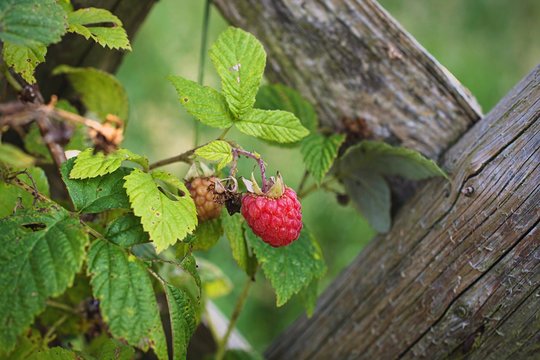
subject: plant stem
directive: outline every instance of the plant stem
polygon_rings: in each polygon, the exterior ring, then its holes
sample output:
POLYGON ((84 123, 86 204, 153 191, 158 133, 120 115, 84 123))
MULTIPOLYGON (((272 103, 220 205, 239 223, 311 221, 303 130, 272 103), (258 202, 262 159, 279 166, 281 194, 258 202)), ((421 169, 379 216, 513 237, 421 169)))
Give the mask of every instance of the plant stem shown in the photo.
POLYGON ((55 338, 54 334, 58 327, 62 325, 68 318, 68 317, 69 316, 65 315, 61 317, 48 329, 46 333, 43 338, 43 344, 48 345, 55 338))
MULTIPOLYGON (((203 18, 203 24, 201 38, 201 43, 199 60, 198 73, 198 84, 203 86, 204 78, 204 70, 206 57, 207 43, 207 37, 209 24, 210 12, 210 7, 213 0, 206 0, 203 18)), ((198 146, 200 138, 200 125, 199 121, 195 119, 194 140, 194 146, 198 146)))
POLYGON ((223 140, 228 132, 230 131, 231 127, 229 127, 225 129, 220 135, 217 139, 219 140, 223 140))
POLYGON ((149 165, 150 170, 167 165, 178 162, 183 162, 188 164, 192 164, 191 156, 194 154, 195 150, 199 148, 200 147, 195 148, 187 151, 181 154, 168 158, 161 160, 158 161, 149 165))
POLYGON ((259 166, 262 180, 262 185, 261 190, 264 192, 268 191, 267 190, 267 180, 265 174, 265 165, 263 160, 260 155, 238 148, 232 148, 233 153, 233 157, 236 152, 236 156, 241 155, 251 158, 257 161, 257 162, 259 166))
POLYGON ((243 307, 248 296, 252 283, 254 282, 251 277, 248 277, 243 289, 237 300, 236 304, 230 319, 226 332, 224 336, 219 343, 215 358, 217 360, 222 360, 224 356, 229 338, 234 328, 243 307))
POLYGON ((61 303, 51 300, 47 300, 46 305, 54 308, 68 312, 72 314, 79 314, 79 312, 69 306, 65 305, 66 304, 61 303))
POLYGON ((335 177, 331 177, 325 181, 320 184, 315 183, 311 186, 303 191, 298 190, 298 198, 302 199, 314 192, 320 188, 330 191, 334 192, 337 191, 331 188, 327 186, 336 180, 336 178, 335 177))
POLYGON ((309 176, 309 172, 306 170, 304 173, 302 178, 298 187, 297 193, 302 193, 303 190, 305 186, 309 176))

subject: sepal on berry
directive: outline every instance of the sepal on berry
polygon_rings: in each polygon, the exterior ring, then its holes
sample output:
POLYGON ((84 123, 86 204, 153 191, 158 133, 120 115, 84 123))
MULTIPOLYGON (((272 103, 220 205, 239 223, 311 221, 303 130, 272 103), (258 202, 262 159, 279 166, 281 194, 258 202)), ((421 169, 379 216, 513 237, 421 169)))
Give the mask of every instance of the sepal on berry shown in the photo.
POLYGON ((251 180, 249 180, 242 178, 248 192, 256 195, 263 196, 276 199, 281 197, 285 191, 285 187, 283 179, 279 171, 275 177, 271 177, 267 184, 268 189, 267 191, 263 191, 255 179, 252 172, 251 180))

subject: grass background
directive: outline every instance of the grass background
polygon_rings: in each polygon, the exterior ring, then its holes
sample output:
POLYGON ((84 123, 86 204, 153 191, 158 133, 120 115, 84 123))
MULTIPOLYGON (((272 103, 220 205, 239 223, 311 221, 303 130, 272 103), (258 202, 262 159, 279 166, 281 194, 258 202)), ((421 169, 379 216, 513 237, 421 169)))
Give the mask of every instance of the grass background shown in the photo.
MULTIPOLYGON (((451 71, 476 96, 485 113, 540 60, 539 25, 540 1, 530 0, 511 1, 505 0, 457 0, 449 1, 427 0, 382 0, 381 4, 437 59, 451 71)), ((133 42, 133 52, 126 56, 117 76, 127 89, 130 101, 130 117, 124 146, 134 151, 148 155, 152 161, 178 154, 193 147, 193 120, 180 106, 173 88, 165 78, 173 73, 196 81, 204 3, 200 0, 159 0, 133 42)), ((321 285, 321 290, 353 259, 374 234, 365 221, 352 209, 338 206, 330 194, 318 192, 303 201, 305 222, 321 243, 329 270, 321 285)), ((274 293, 265 280, 259 276, 238 323, 239 329, 255 349, 262 351, 276 335, 302 313, 301 305, 295 301, 276 309, 274 293)), ((296 186, 302 174, 301 158, 298 150, 285 150, 265 145, 233 131, 228 135, 248 149, 256 149, 269 164, 269 174, 279 170, 289 185, 296 186)), ((214 300, 227 316, 231 313, 236 297, 244 282, 245 275, 239 271, 231 256, 228 244, 222 239, 213 249, 203 256, 221 267, 235 286, 231 294, 214 300)), ((212 8, 208 39, 210 45, 228 25, 216 10, 212 8)), ((219 88, 219 79, 208 60, 205 70, 205 84, 219 88)), ((220 131, 204 128, 200 139, 205 142, 216 137, 220 131)), ((182 177, 187 169, 182 165, 172 165, 167 169, 182 177)), ((240 167, 241 174, 249 174, 254 166, 245 160, 240 167)))

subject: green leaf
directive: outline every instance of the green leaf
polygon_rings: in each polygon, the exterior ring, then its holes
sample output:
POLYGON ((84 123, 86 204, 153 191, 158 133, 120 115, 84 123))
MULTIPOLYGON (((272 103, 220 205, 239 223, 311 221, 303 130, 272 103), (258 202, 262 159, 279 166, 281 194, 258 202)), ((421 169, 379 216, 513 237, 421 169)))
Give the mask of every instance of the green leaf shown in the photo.
POLYGON ((238 349, 230 349, 225 352, 223 359, 226 360, 262 360, 265 358, 259 354, 253 351, 244 350, 238 349))
POLYGON ((314 280, 301 291, 299 295, 302 303, 306 311, 308 318, 312 316, 314 312, 316 305, 318 293, 318 279, 314 280))
POLYGON ((209 126, 219 128, 227 128, 231 126, 233 122, 233 116, 229 109, 224 96, 217 91, 209 87, 200 85, 195 82, 188 80, 178 76, 170 76, 169 79, 177 91, 180 103, 184 106, 187 112, 203 123, 209 126))
POLYGON ((43 340, 41 335, 39 331, 31 328, 26 333, 19 337, 17 343, 15 347, 12 351, 8 353, 4 353, 4 349, 0 349, 0 360, 26 360, 36 351, 45 349, 46 345, 43 344, 43 340))
POLYGON ((68 176, 72 179, 83 179, 92 178, 105 175, 114 172, 121 167, 123 162, 128 161, 134 162, 142 166, 146 171, 148 168, 148 160, 144 157, 133 153, 126 149, 120 149, 112 153, 105 155, 101 152, 94 154, 94 151, 91 147, 83 151, 76 157, 75 164, 68 176))
POLYGON ((307 136, 309 132, 292 113, 278 110, 264 110, 254 109, 243 115, 240 120, 235 123, 238 129, 245 134, 265 140, 275 141, 281 143, 288 143, 297 141, 307 136))
POLYGON ((447 176, 438 166, 435 162, 423 156, 418 152, 412 149, 401 147, 394 147, 384 142, 370 141, 365 140, 348 149, 343 156, 342 163, 345 172, 364 171, 375 172, 384 175, 395 175, 404 177, 413 180, 419 180, 432 177, 441 176, 447 178, 447 176))
MULTIPOLYGON (((34 196, 28 192, 16 186, 0 181, 0 218, 13 214, 14 210, 18 205, 29 209, 34 203, 34 196), (20 197, 20 205, 18 203, 20 197)), ((31 179, 25 174, 20 174, 16 177, 28 185, 33 187, 32 179, 36 185, 38 192, 47 196, 49 195, 49 186, 47 178, 42 168, 32 167, 27 169, 28 174, 33 178, 31 179)))
POLYGON ((313 176, 316 182, 320 183, 328 172, 337 156, 339 148, 345 139, 345 135, 335 134, 327 137, 321 134, 315 133, 305 138, 301 143, 301 151, 306 168, 313 176))
POLYGON ((67 20, 69 25, 68 32, 78 33, 87 39, 92 39, 102 46, 114 49, 120 49, 131 50, 131 48, 126 31, 123 27, 120 19, 107 10, 90 7, 77 10, 68 14, 67 20))
POLYGON ((8 167, 16 169, 22 169, 31 167, 34 163, 34 158, 31 156, 23 152, 15 146, 10 144, 0 144, 0 163, 8 167))
POLYGON ((94 296, 100 300, 100 308, 104 319, 107 324, 112 335, 125 340, 129 344, 145 351, 152 346, 159 359, 167 359, 166 342, 154 292, 146 267, 142 262, 133 256, 129 256, 122 248, 107 241, 95 240, 90 248, 88 258, 88 272, 90 276, 94 296))
POLYGON ((78 360, 82 358, 76 353, 70 350, 59 347, 54 347, 47 349, 39 350, 33 353, 27 360, 78 360))
POLYGON ((96 213, 112 209, 130 209, 130 204, 126 192, 123 186, 124 182, 123 178, 132 171, 127 168, 120 168, 109 174, 88 179, 71 179, 69 176, 74 166, 75 158, 71 158, 61 166, 61 172, 62 178, 67 188, 76 210, 85 213, 96 213))
POLYGON ((95 113, 101 120, 105 119, 108 114, 115 115, 126 122, 128 118, 128 99, 126 91, 120 82, 112 75, 104 71, 89 67, 83 68, 77 68, 64 65, 54 68, 53 75, 66 74, 75 91, 80 94, 81 100, 88 111, 95 113))
POLYGON ((71 217, 69 213, 59 207, 47 206, 33 211, 23 210, 10 217, 0 220, 0 266, 1 270, 0 275, 0 317, 0 349, 7 351, 13 349, 19 335, 30 326, 35 316, 44 310, 47 298, 60 295, 72 284, 75 275, 81 267, 85 254, 85 246, 89 238, 77 218, 71 217))
POLYGON ((130 360, 134 358, 135 354, 134 349, 118 340, 110 338, 106 334, 102 333, 101 335, 93 339, 89 346, 85 349, 85 353, 89 354, 99 360, 113 359, 116 360, 130 360))
POLYGON ((217 171, 223 168, 229 163, 233 160, 232 150, 231 146, 227 141, 219 140, 215 140, 206 145, 199 148, 195 150, 195 154, 200 157, 207 160, 212 161, 218 162, 217 171))
POLYGON ((390 213, 391 203, 390 190, 386 181, 382 176, 376 173, 365 172, 356 173, 350 176, 342 178, 344 186, 354 205, 376 231, 383 233, 389 231, 391 224, 391 217, 390 213))
POLYGON ((413 180, 418 180, 438 176, 447 177, 445 173, 431 160, 424 157, 415 150, 399 147, 393 147, 383 142, 369 141, 363 141, 348 149, 336 165, 337 175, 342 181, 355 206, 366 218, 374 229, 379 232, 387 232, 391 225, 391 217, 390 213, 391 203, 390 190, 384 176, 400 176, 413 180))
POLYGON ((219 267, 212 263, 208 261, 198 257, 197 261, 200 277, 202 283, 202 287, 206 295, 210 298, 216 298, 228 295, 233 287, 231 280, 229 279, 219 267))
POLYGON ((28 83, 33 84, 36 82, 34 75, 35 68, 41 63, 45 62, 45 56, 47 52, 47 47, 41 43, 36 42, 27 45, 23 45, 9 42, 4 42, 3 47, 3 57, 7 65, 13 68, 13 70, 22 76, 28 83))
POLYGON ((25 46, 33 46, 37 43, 45 46, 59 41, 66 30, 66 14, 60 5, 54 0, 2 0, 0 3, 0 41, 25 46))
POLYGON ((265 275, 272 285, 276 292, 276 300, 277 306, 281 306, 287 302, 293 295, 299 292, 311 283, 314 279, 318 279, 322 277, 326 271, 326 266, 323 259, 321 250, 318 244, 309 231, 304 227, 301 232, 299 239, 287 246, 276 248, 272 247, 264 242, 252 232, 250 228, 246 226, 246 239, 248 243, 253 249, 265 275))
POLYGON ((29 125, 29 129, 24 138, 25 147, 26 151, 34 156, 38 157, 44 161, 51 163, 53 162, 49 150, 44 142, 39 129, 38 125, 34 122, 29 125))
POLYGON ((183 270, 190 274, 199 290, 199 298, 202 287, 202 281, 200 277, 200 275, 198 271, 198 266, 195 257, 191 254, 187 254, 181 262, 180 265, 181 266, 183 270))
POLYGON ((134 214, 141 218, 141 222, 145 231, 149 233, 150 238, 156 247, 156 252, 161 252, 171 245, 182 239, 197 227, 197 219, 195 205, 185 185, 177 178, 163 171, 155 171, 151 173, 145 173, 136 168, 132 173, 126 176, 124 185, 128 194, 134 214), (174 188, 175 193, 160 191, 163 187, 158 187, 156 180, 174 188))
POLYGON ((193 239, 191 242, 192 246, 192 250, 201 250, 206 251, 213 247, 217 242, 220 238, 223 232, 220 218, 198 222, 199 223, 193 234, 193 239))
POLYGON ((231 216, 225 213, 222 217, 223 228, 230 245, 233 257, 240 268, 245 271, 248 276, 253 276, 257 266, 256 258, 250 253, 245 239, 243 226, 242 225, 244 220, 240 214, 235 214, 231 216))
POLYGON ((190 340, 196 328, 197 320, 195 307, 189 295, 184 291, 165 283, 163 283, 167 300, 171 325, 172 335, 172 359, 185 359, 187 355, 187 348, 190 340))
POLYGON ((264 110, 284 110, 292 113, 299 119, 303 126, 311 132, 316 132, 318 125, 318 120, 317 115, 311 103, 304 99, 300 93, 291 88, 281 84, 275 84, 271 85, 264 85, 260 88, 256 98, 255 107, 264 110))
POLYGON ((263 47, 257 39, 252 35, 240 29, 236 28, 230 27, 218 37, 217 41, 213 45, 210 50, 210 57, 222 81, 222 90, 231 111, 237 118, 240 117, 252 109, 258 89, 262 79, 266 62, 266 54, 263 47))
POLYGON ((130 247, 137 244, 146 243, 150 241, 149 236, 144 230, 139 218, 132 214, 128 213, 117 218, 108 226, 105 235, 105 237, 117 245, 124 247, 130 247))

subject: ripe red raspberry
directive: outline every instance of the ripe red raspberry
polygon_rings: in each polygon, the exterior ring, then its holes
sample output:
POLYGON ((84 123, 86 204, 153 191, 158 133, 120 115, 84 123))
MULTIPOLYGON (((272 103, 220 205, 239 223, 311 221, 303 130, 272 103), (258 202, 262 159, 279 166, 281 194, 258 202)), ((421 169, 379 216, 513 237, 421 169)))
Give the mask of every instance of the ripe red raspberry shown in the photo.
POLYGON ((197 177, 186 183, 186 185, 195 203, 197 214, 201 221, 210 220, 220 217, 222 205, 218 203, 214 200, 215 195, 213 190, 215 182, 218 179, 214 177, 197 177))
POLYGON ((242 200, 242 205, 241 212, 254 233, 260 237, 265 242, 274 247, 286 246, 298 238, 302 227, 302 222, 301 205, 297 198, 296 193, 288 187, 284 187, 284 192, 280 197, 276 198, 250 193, 245 194, 242 200))

